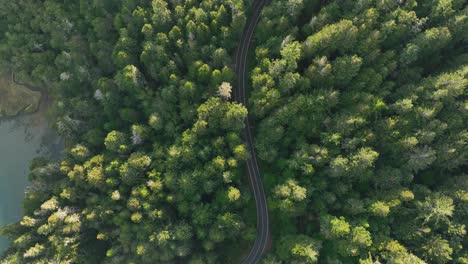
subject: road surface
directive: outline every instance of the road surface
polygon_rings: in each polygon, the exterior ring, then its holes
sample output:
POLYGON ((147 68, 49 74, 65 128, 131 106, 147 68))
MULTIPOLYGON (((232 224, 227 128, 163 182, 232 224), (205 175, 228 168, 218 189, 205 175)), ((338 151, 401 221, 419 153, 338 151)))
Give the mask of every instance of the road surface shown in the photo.
MULTIPOLYGON (((269 219, 266 198, 254 147, 249 117, 245 121, 244 135, 246 142, 252 156, 247 161, 247 167, 250 186, 254 196, 256 205, 257 221, 257 234, 256 239, 249 253, 243 261, 244 264, 253 264, 259 262, 267 246, 269 233, 269 219)), ((249 20, 248 20, 239 44, 236 56, 236 75, 238 79, 238 85, 234 92, 234 100, 242 104, 247 107, 246 89, 245 85, 247 57, 250 45, 255 28, 260 18, 260 14, 262 9, 266 3, 266 0, 255 0, 253 7, 253 11, 249 20)))

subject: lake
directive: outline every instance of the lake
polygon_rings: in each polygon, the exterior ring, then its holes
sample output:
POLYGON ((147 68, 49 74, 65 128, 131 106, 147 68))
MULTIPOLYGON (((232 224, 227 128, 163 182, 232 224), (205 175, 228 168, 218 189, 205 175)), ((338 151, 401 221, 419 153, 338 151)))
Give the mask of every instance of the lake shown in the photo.
MULTIPOLYGON (((29 169, 29 163, 35 157, 43 155, 54 157, 58 155, 63 147, 60 139, 48 125, 45 115, 45 111, 39 111, 37 113, 8 120, 0 120, 0 226, 18 221, 22 218, 22 200, 24 196, 24 190, 28 183, 27 177, 29 169)), ((0 255, 8 245, 8 241, 4 238, 0 236, 0 255)))

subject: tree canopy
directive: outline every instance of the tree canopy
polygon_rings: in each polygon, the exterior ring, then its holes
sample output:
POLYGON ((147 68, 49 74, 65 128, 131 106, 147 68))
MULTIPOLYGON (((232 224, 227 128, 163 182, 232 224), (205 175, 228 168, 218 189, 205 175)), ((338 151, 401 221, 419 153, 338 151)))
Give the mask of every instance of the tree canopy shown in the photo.
POLYGON ((264 8, 249 55, 248 106, 230 101, 232 92, 237 88, 233 60, 242 30, 251 11, 253 1, 230 0, 180 1, 151 0, 10 1, 0 0, 0 63, 2 70, 13 71, 21 80, 47 89, 54 101, 50 111, 54 126, 67 143, 66 152, 59 161, 36 159, 31 162, 29 178, 31 183, 25 194, 23 220, 2 228, 0 233, 13 241, 3 257, 3 263, 239 263, 255 239, 256 215, 244 162, 252 155, 243 140, 244 119, 249 115, 253 125, 255 148, 265 186, 272 229, 272 244, 261 263, 270 263, 468 263, 466 227, 468 216, 468 178, 466 174, 468 149, 467 57, 468 7, 463 0, 352 1, 348 0, 273 0, 264 8))

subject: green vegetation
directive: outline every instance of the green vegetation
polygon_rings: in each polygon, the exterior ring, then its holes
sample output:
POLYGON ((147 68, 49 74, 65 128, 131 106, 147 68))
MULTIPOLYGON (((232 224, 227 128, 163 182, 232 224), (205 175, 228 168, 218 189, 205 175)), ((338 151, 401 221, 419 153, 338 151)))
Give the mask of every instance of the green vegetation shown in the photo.
POLYGON ((274 246, 264 263, 317 263, 332 263, 468 263, 466 227, 468 194, 467 159, 468 150, 467 111, 467 96, 466 33, 468 29, 468 10, 462 1, 413 1, 332 1, 323 7, 316 1, 290 1, 286 4, 274 0, 264 11, 265 17, 258 27, 256 55, 257 62, 252 74, 251 112, 257 119, 256 147, 263 166, 273 220, 273 230, 274 246))
POLYGON ((238 251, 225 249, 234 244, 247 248, 255 233, 255 219, 246 219, 246 206, 250 200, 249 191, 242 167, 248 155, 241 139, 241 131, 247 108, 218 97, 218 89, 224 82, 233 83, 234 75, 231 65, 233 50, 245 23, 245 4, 241 1, 187 1, 179 4, 162 1, 76 1, 64 3, 60 1, 0 1, 0 16, 6 23, 0 49, 4 64, 33 85, 47 87, 55 100, 51 112, 55 117, 55 127, 71 147, 60 162, 52 163, 39 159, 32 162, 30 176, 32 187, 28 188, 24 202, 25 216, 22 221, 3 230, 13 242, 5 255, 7 263, 49 263, 54 261, 72 263, 152 263, 181 261, 185 263, 213 263, 225 258, 239 258, 238 251))
POLYGON ((40 101, 41 96, 40 92, 32 91, 27 88, 20 85, 14 84, 7 75, 0 74, 0 117, 10 117, 15 116, 22 113, 30 113, 34 112, 38 109, 40 101))
MULTIPOLYGON (((39 158, 31 163, 30 186, 24 202, 25 214, 23 220, 0 230, 13 241, 4 258, 5 263, 238 263, 255 238, 255 217, 244 162, 250 156, 242 139, 243 120, 247 115, 247 107, 227 101, 236 82, 232 62, 236 46, 249 13, 251 1, 233 0, 177 1, 152 0, 10 1, 0 0, 0 57, 3 64, 33 85, 48 88, 55 101, 51 109, 56 128, 70 147, 61 161, 55 163, 39 158)), ((263 260, 263 264, 284 263, 468 263, 466 226, 468 217, 468 178, 466 174, 468 149, 467 54, 468 8, 463 0, 350 1, 272 0, 266 8, 256 32, 254 65, 250 73, 251 89, 248 110, 255 123, 255 141, 269 203, 273 245, 263 260)))

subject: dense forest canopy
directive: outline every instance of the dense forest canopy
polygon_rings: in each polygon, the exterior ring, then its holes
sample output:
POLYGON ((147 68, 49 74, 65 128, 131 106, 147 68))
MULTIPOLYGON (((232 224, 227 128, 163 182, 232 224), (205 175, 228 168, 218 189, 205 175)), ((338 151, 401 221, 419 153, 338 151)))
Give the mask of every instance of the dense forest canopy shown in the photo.
POLYGON ((251 11, 253 1, 233 0, 151 0, 10 1, 0 0, 0 55, 2 71, 14 71, 18 79, 47 89, 55 101, 50 111, 57 130, 67 143, 66 155, 58 163, 41 158, 32 160, 29 186, 24 202, 25 216, 20 222, 0 229, 12 242, 1 263, 240 263, 255 238, 256 218, 244 162, 250 155, 243 139, 244 120, 248 114, 254 122, 256 149, 265 184, 272 228, 271 247, 261 262, 265 264, 318 263, 404 264, 409 263, 468 263, 466 226, 468 222, 468 179, 467 175, 468 137, 467 57, 468 8, 465 0, 334 0, 272 0, 265 8, 255 34, 254 51, 249 54, 249 106, 228 101, 236 83, 233 59, 240 36, 251 11))

